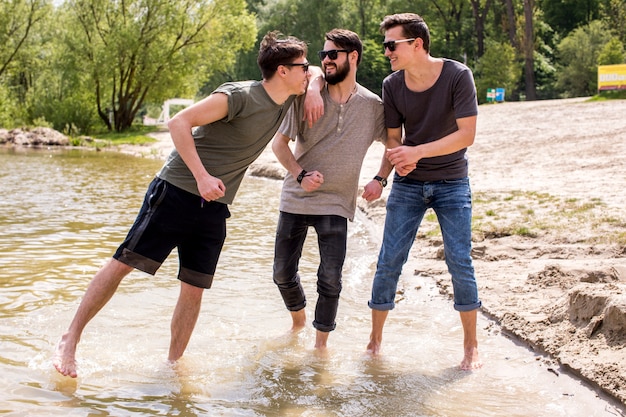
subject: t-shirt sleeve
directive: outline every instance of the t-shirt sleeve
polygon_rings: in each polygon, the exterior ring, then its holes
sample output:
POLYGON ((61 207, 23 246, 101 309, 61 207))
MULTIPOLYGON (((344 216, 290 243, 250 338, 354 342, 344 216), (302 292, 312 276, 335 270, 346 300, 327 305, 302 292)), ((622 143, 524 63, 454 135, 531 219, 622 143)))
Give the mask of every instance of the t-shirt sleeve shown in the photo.
POLYGON ((291 139, 291 140, 295 140, 298 134, 300 125, 299 122, 303 116, 300 116, 302 109, 304 96, 297 96, 290 107, 278 130, 278 132, 291 139))
POLYGON ((382 98, 384 106, 384 113, 385 127, 390 128, 396 128, 401 127, 404 122, 404 118, 402 114, 396 106, 397 98, 393 95, 398 94, 398 89, 394 87, 396 80, 395 75, 398 73, 394 73, 386 78, 383 82, 382 94, 382 98))
POLYGON ((453 104, 456 119, 478 115, 478 107, 476 91, 474 80, 471 70, 466 67, 463 71, 459 71, 455 81, 455 85, 453 89, 453 104))
POLYGON ((372 104, 375 106, 375 112, 376 118, 375 125, 374 140, 379 141, 386 144, 387 138, 387 130, 385 124, 385 118, 384 105, 381 99, 372 104))
POLYGON ((246 96, 240 86, 234 85, 232 82, 223 84, 215 90, 214 90, 213 94, 217 93, 221 93, 227 95, 228 99, 228 113, 225 119, 221 119, 226 122, 229 122, 237 117, 243 109, 245 104, 246 96))

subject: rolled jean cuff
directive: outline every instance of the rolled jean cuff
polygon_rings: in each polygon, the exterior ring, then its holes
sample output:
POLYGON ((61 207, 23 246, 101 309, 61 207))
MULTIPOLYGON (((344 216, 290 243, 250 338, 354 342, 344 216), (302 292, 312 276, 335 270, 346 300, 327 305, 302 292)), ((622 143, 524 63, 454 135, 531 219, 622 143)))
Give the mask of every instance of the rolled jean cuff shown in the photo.
POLYGON ((306 300, 294 306, 289 306, 285 304, 286 307, 288 311, 295 312, 299 311, 305 308, 306 306, 306 300))
POLYGON ((378 304, 371 302, 373 301, 368 301, 368 305, 371 309, 381 311, 388 311, 394 309, 395 305, 395 302, 378 304))
POLYGON ((332 331, 335 330, 336 326, 336 323, 330 326, 324 325, 314 320, 312 323, 313 327, 317 330, 327 333, 332 331))
POLYGON ((478 302, 470 304, 464 305, 454 304, 454 308, 456 311, 463 312, 467 312, 475 310, 481 307, 483 302, 479 301, 478 302))

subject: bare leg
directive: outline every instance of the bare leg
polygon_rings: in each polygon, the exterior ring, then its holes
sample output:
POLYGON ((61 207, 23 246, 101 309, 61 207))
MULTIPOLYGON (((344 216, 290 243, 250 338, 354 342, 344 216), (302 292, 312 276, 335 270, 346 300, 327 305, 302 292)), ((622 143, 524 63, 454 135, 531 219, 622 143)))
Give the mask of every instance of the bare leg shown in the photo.
POLYGON ((171 338, 168 359, 171 363, 177 361, 183 354, 187 346, 198 318, 201 306, 202 297, 204 289, 181 282, 181 289, 177 304, 171 322, 171 338))
POLYGON ((123 278, 134 269, 133 268, 112 258, 108 263, 103 266, 96 274, 89 285, 73 319, 67 332, 63 334, 61 339, 56 348, 53 364, 59 373, 65 376, 69 376, 73 378, 77 377, 76 363, 75 358, 76 348, 85 327, 88 323, 102 308, 112 297, 123 278))
POLYGON ((460 316, 464 332, 464 357, 460 366, 462 370, 472 370, 482 368, 482 363, 479 359, 478 348, 478 344, 476 332, 477 322, 477 310, 466 312, 460 312, 460 316))
POLYGON ((292 327, 290 331, 294 333, 299 331, 303 329, 305 327, 306 323, 306 313, 304 308, 300 309, 302 310, 294 311, 290 311, 292 319, 292 327))
POLYGON ((316 332, 316 336, 315 349, 321 350, 325 350, 327 347, 327 342, 329 335, 330 332, 324 332, 317 330, 316 332))
POLYGON ((370 336, 370 341, 367 347, 367 352, 373 355, 379 355, 381 347, 382 339, 383 328, 389 311, 383 311, 372 309, 372 330, 370 336))

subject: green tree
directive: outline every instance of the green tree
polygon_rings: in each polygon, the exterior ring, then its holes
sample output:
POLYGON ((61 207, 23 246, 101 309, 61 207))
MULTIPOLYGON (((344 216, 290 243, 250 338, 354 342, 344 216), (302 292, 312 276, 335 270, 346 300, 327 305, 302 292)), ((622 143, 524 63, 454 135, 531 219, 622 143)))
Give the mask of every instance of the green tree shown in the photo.
POLYGON ((6 73, 10 66, 18 56, 19 52, 27 46, 38 25, 45 17, 50 10, 50 1, 44 0, 5 0, 0 2, 0 76, 6 73))
POLYGON ((345 0, 343 3, 346 8, 348 22, 352 22, 351 26, 353 26, 352 30, 359 34, 361 39, 376 38, 379 32, 379 24, 383 17, 384 13, 383 9, 387 2, 384 0, 345 0))
POLYGON ((62 6, 68 9, 72 22, 68 29, 72 35, 67 37, 67 47, 83 65, 90 77, 98 115, 108 128, 122 131, 130 127, 143 104, 147 102, 158 102, 173 96, 193 96, 212 72, 222 70, 233 64, 237 51, 251 47, 256 33, 253 16, 245 10, 245 0, 131 0, 123 2, 112 2, 108 0, 69 0, 62 6))
POLYGON ((600 17, 600 11, 602 0, 539 0, 539 5, 543 11, 545 22, 551 26, 556 31, 564 36, 568 34, 576 28, 586 25, 600 17))
POLYGON ((626 0, 609 0, 601 7, 603 19, 611 31, 620 39, 622 43, 626 44, 626 0))
POLYGON ((426 21, 430 28, 432 37, 431 44, 431 51, 434 56, 442 56, 467 63, 468 57, 475 58, 477 53, 478 43, 476 38, 474 20, 472 17, 472 10, 470 3, 466 0, 431 0, 430 10, 425 10, 428 14, 423 12, 419 13, 426 21))
POLYGON ((480 58, 484 54, 485 34, 485 28, 487 16, 493 4, 493 0, 470 0, 472 7, 473 14, 475 25, 475 30, 477 46, 477 57, 480 58))
POLYGON ((620 40, 616 37, 612 37, 604 46, 599 53, 597 61, 598 65, 606 65, 621 64, 625 62, 626 57, 625 53, 624 46, 620 40))
POLYGON ((363 52, 362 61, 358 68, 357 75, 357 81, 362 85, 379 95, 382 93, 382 81, 391 71, 389 62, 382 52, 382 45, 371 39, 367 39, 363 41, 363 52))
POLYGON ((274 3, 271 8, 266 8, 263 13, 259 33, 261 34, 271 30, 277 30, 287 35, 293 35, 308 43, 314 52, 321 48, 324 42, 324 36, 327 31, 336 27, 342 27, 358 32, 360 25, 352 23, 346 25, 347 10, 342 0, 279 0, 274 3))
POLYGON ((534 62, 536 44, 535 29, 535 0, 523 0, 524 8, 524 33, 522 45, 524 61, 524 80, 526 99, 529 100, 536 100, 537 98, 535 72, 535 60, 534 62))
POLYGON ((0 2, 0 126, 11 127, 28 123, 28 116, 24 101, 39 68, 38 62, 40 46, 42 42, 39 32, 44 25, 52 8, 49 0, 5 0, 0 2))
MULTIPOLYGON (((333 28, 342 27, 358 32, 360 25, 354 22, 346 23, 347 17, 352 9, 345 7, 354 3, 344 4, 344 0, 318 0, 314 1, 306 0, 248 0, 250 9, 257 12, 258 35, 256 45, 257 49, 263 35, 269 31, 276 30, 286 35, 295 36, 308 43, 309 47, 308 61, 314 65, 321 65, 315 53, 323 46, 325 33, 333 28)), ((256 79, 260 76, 256 61, 256 51, 242 52, 237 59, 237 65, 232 73, 220 75, 203 88, 203 93, 208 93, 225 78, 232 77, 238 79, 256 79)))
POLYGON ((598 57, 602 49, 611 37, 601 21, 594 21, 589 24, 575 30, 560 42, 558 49, 560 63, 557 78, 557 86, 564 97, 571 97, 593 95, 597 90, 597 67, 598 57))
POLYGON ((14 97, 12 96, 10 91, 4 83, 0 83, 0 128, 11 128, 15 126, 16 119, 19 113, 19 109, 18 104, 14 97))
POLYGON ((64 40, 67 32, 68 22, 64 13, 57 8, 48 7, 46 15, 41 17, 37 24, 30 32, 28 39, 3 77, 4 96, 0 101, 0 117, 3 121, 2 125, 7 126, 32 125, 46 125, 69 134, 88 133, 98 120, 94 115, 95 109, 90 83, 86 76, 82 62, 73 62, 73 55, 66 50, 64 40))
POLYGON ((69 135, 88 134, 101 123, 96 110, 94 93, 90 73, 83 71, 84 64, 77 54, 68 49, 66 37, 71 36, 71 32, 64 30, 69 24, 68 11, 57 9, 54 13, 55 25, 49 25, 44 36, 48 39, 41 44, 41 48, 39 52, 39 65, 31 68, 37 68, 33 83, 27 95, 27 105, 31 121, 44 119, 56 129, 69 135))
POLYGON ((542 18, 542 11, 536 10, 535 21, 534 73, 536 85, 536 93, 538 99, 546 99, 559 97, 555 87, 556 79, 556 72, 557 58, 556 53, 557 45, 560 40, 557 34, 553 31, 551 27, 544 22, 542 18))
POLYGON ((477 92, 479 102, 485 102, 487 89, 492 88, 504 88, 506 92, 511 92, 515 90, 520 71, 520 66, 516 57, 516 51, 509 43, 496 43, 488 40, 484 55, 479 59, 475 75, 477 92))

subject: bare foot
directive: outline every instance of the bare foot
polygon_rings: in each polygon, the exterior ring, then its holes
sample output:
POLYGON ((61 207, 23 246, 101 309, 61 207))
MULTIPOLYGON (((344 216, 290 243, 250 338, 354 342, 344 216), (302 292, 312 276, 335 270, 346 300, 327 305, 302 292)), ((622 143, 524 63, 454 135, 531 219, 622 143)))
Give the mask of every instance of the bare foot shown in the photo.
POLYGON ((329 335, 329 332, 324 332, 317 330, 316 331, 316 339, 314 347, 318 350, 326 350, 327 348, 327 343, 329 335))
POLYGON ((296 333, 302 330, 306 325, 306 314, 305 309, 300 309, 302 310, 295 311, 291 311, 292 323, 292 327, 289 332, 296 333))
POLYGON ((65 335, 64 335, 56 348, 53 360, 53 365, 58 372, 64 376, 68 376, 73 378, 77 378, 77 368, 75 356, 76 345, 68 342, 65 335))
POLYGON ((296 324, 294 323, 289 331, 291 332, 289 333, 297 333, 304 329, 305 325, 296 324))
POLYGON ((376 356, 380 354, 381 347, 381 343, 373 340, 370 340, 369 344, 367 346, 366 353, 370 354, 368 355, 376 356))
POLYGON ((474 347, 465 351, 464 357, 460 365, 460 369, 468 371, 475 370, 481 368, 484 364, 479 360, 478 349, 474 347))

